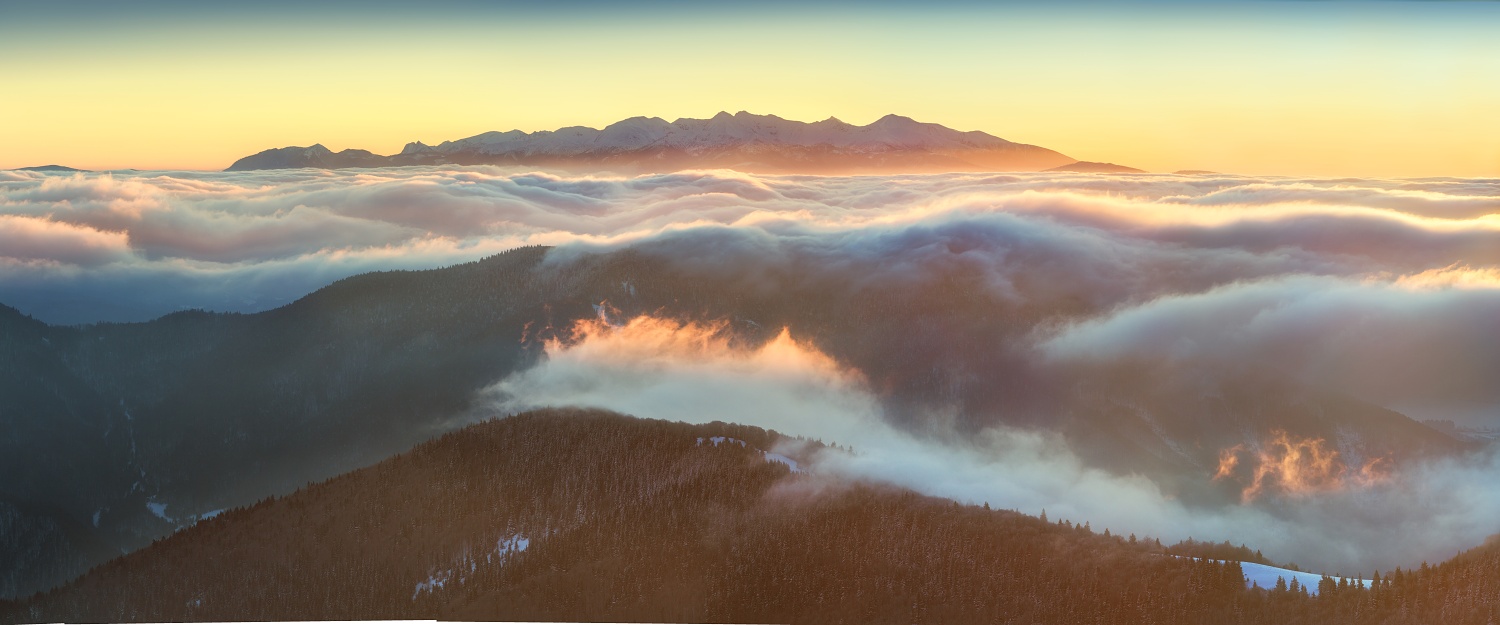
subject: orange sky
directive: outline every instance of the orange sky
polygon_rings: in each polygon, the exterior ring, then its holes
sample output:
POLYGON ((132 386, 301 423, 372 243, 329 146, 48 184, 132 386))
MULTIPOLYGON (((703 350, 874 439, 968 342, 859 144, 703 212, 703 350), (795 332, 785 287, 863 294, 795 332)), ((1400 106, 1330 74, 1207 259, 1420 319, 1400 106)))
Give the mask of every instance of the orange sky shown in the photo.
POLYGON ((408 141, 442 142, 491 130, 544 130, 569 125, 601 126, 629 116, 700 117, 741 110, 808 121, 834 116, 864 124, 889 112, 1048 147, 1083 160, 1110 161, 1150 170, 1205 169, 1253 174, 1407 176, 1500 176, 1500 45, 1500 6, 1493 3, 1346 3, 1070 5, 1062 9, 937 5, 921 11, 890 6, 799 9, 788 5, 720 14, 664 9, 636 14, 463 11, 451 7, 413 15, 299 13, 292 9, 227 18, 204 12, 90 21, 60 15, 0 16, 0 55, 9 60, 0 108, 0 168, 55 163, 85 168, 218 169, 262 148, 315 144, 393 153, 408 141))

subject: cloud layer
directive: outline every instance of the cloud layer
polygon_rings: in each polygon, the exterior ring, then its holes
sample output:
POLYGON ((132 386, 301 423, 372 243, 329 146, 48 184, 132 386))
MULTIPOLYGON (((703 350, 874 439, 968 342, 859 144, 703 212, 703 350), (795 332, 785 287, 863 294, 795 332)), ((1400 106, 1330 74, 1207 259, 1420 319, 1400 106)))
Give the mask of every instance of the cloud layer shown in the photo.
MULTIPOLYGON (((562 403, 597 405, 651 417, 741 421, 854 445, 860 454, 818 459, 821 472, 895 482, 930 493, 1094 522, 1120 531, 1250 542, 1285 560, 1313 553, 1325 567, 1384 567, 1443 557, 1494 532, 1500 492, 1488 487, 1498 462, 1490 452, 1401 465, 1390 482, 1297 498, 1215 508, 1179 500, 1169 485, 1095 468, 1062 429, 1019 427, 1021 419, 973 419, 983 411, 1039 412, 1038 424, 1055 425, 1066 411, 1129 415, 1158 411, 1139 427, 1159 428, 1174 409, 1198 420, 1228 419, 1227 412, 1297 408, 1298 399, 1262 404, 1203 403, 1149 404, 1149 397, 1090 391, 1095 371, 1124 371, 1146 384, 1223 383, 1274 373, 1311 388, 1429 417, 1494 426, 1500 418, 1500 197, 1500 179, 1310 180, 1213 176, 1044 174, 849 177, 759 176, 713 170, 637 177, 584 177, 484 168, 63 175, 0 171, 0 301, 56 323, 146 319, 186 306, 251 312, 277 306, 346 275, 381 269, 426 268, 468 261, 524 244, 553 244, 547 267, 625 248, 769 316, 760 319, 792 330, 760 342, 748 340, 726 319, 695 324, 648 316, 588 329, 574 341, 552 344, 544 365, 498 383, 494 400, 509 408, 562 403)), ((1163 445, 1183 443, 1195 427, 1179 423, 1163 445)), ((1344 440, 1327 441, 1351 460, 1361 451, 1344 440)), ((643 297, 675 298, 642 283, 643 297)))
POLYGON ((1266 505, 1192 506, 1173 498, 1145 477, 1116 475, 1090 467, 1073 453, 1063 438, 1044 432, 996 426, 962 439, 940 429, 918 434, 892 426, 862 375, 785 332, 760 345, 736 341, 724 325, 707 326, 642 316, 620 325, 583 321, 569 339, 549 342, 545 363, 497 383, 485 393, 501 413, 564 405, 597 407, 644 416, 697 423, 720 420, 752 424, 838 444, 853 451, 826 449, 809 459, 814 480, 874 480, 957 500, 1092 523, 1094 528, 1156 536, 1169 543, 1188 538, 1245 542, 1281 562, 1294 562, 1331 573, 1363 574, 1441 557, 1478 545, 1496 531, 1493 521, 1500 512, 1500 487, 1490 476, 1500 468, 1500 456, 1490 451, 1464 459, 1442 459, 1411 467, 1371 487, 1336 490, 1266 505))
MULTIPOLYGON (((584 177, 481 167, 453 169, 295 170, 227 173, 0 174, 0 301, 53 323, 141 320, 185 308, 251 312, 282 305, 336 279, 372 270, 427 268, 468 261, 524 244, 559 245, 550 262, 629 247, 748 293, 777 296, 903 299, 909 309, 925 298, 971 309, 943 321, 972 325, 962 344, 989 333, 995 351, 1059 362, 1140 361, 1190 368, 1276 367, 1380 404, 1419 410, 1424 417, 1486 418, 1500 402, 1500 336, 1492 322, 1500 311, 1500 179, 1316 180, 1171 175, 969 174, 864 177, 756 176, 720 170, 633 177, 584 177), (1022 318, 1001 324, 983 318, 986 306, 1022 318)), ((933 343, 926 348, 951 353, 964 345, 933 343)))
MULTIPOLYGON (((1027 271, 1054 273, 1032 281, 1089 280, 1091 299, 1112 304, 1176 289, 1198 290, 1239 280, 1298 274, 1350 276, 1415 274, 1453 265, 1482 268, 1500 264, 1500 184, 1493 180, 1264 180, 1230 176, 950 175, 840 178, 751 176, 727 171, 687 172, 631 178, 562 176, 494 168, 317 171, 127 173, 66 175, 13 171, 0 173, 0 301, 54 323, 139 320, 190 307, 250 312, 281 305, 340 277, 378 269, 428 268, 467 261, 523 244, 583 244, 579 249, 677 237, 732 243, 741 254, 761 254, 806 240, 808 253, 883 255, 925 237, 973 246, 974 256, 949 260, 983 265, 1006 255, 1036 261, 1027 271), (1161 284, 1162 271, 1173 275, 1173 284, 1161 284), (1086 247, 1086 256, 1064 256, 1086 247)), ((1002 278, 989 285, 1002 294, 1011 287, 1002 278)))

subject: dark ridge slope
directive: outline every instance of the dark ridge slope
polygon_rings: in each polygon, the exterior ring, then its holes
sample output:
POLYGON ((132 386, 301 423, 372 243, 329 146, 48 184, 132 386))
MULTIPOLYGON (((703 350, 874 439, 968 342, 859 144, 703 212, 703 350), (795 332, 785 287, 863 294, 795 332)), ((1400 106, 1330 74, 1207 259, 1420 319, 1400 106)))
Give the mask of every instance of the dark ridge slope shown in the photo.
MULTIPOLYGON (((22 595, 53 586, 108 556, 135 549, 214 510, 239 505, 370 464, 486 414, 475 393, 536 361, 542 348, 536 336, 595 316, 595 305, 606 302, 625 316, 650 314, 679 319, 726 322, 748 344, 772 338, 783 327, 866 376, 894 425, 920 429, 932 412, 955 412, 961 434, 1000 424, 1061 432, 1088 463, 1117 472, 1147 474, 1176 496, 1207 503, 1238 501, 1232 485, 1208 483, 1220 450, 1277 429, 1334 443, 1341 432, 1358 433, 1359 455, 1404 460, 1463 451, 1466 445, 1393 412, 1282 380, 1247 377, 1227 381, 1216 395, 1164 384, 1150 372, 1039 369, 1023 338, 1038 324, 1096 314, 1067 288, 1016 281, 1017 302, 988 298, 986 268, 955 262, 934 281, 854 284, 820 268, 818 258, 792 258, 772 271, 740 273, 735 266, 706 271, 692 259, 644 249, 548 258, 544 248, 523 248, 476 262, 435 270, 373 273, 342 280, 280 309, 249 316, 187 311, 145 323, 50 328, 12 312, 0 315, 0 420, 22 436, 0 438, 0 465, 9 479, 0 491, 1 508, 37 538, 0 543, 0 596, 22 595), (41 546, 86 555, 40 558, 27 550, 41 546), (42 562, 78 563, 43 568, 42 562)), ((882 258, 856 270, 878 276, 882 258)))
POLYGON ((368 468, 207 520, 137 553, 117 559, 59 590, 1 610, 4 621, 173 621, 390 619, 693 622, 968 623, 1486 623, 1495 616, 1500 564, 1496 548, 1481 548, 1442 565, 1388 575, 1374 590, 1328 587, 1316 599, 1290 590, 1246 590, 1238 567, 1164 556, 1158 543, 971 505, 965 506, 889 488, 829 483, 766 460, 759 451, 775 446, 801 457, 833 452, 814 443, 797 443, 757 428, 718 423, 701 426, 640 420, 594 411, 544 411, 473 425, 368 468), (713 435, 744 440, 710 444, 713 435))

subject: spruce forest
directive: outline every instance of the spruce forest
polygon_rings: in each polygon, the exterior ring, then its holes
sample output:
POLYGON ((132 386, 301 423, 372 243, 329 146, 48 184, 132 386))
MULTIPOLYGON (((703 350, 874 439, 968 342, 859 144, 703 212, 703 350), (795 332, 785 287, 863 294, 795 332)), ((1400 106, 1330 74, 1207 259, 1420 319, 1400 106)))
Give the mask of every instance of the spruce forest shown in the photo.
POLYGON ((721 423, 697 425, 639 419, 598 411, 548 410, 488 421, 443 436, 378 464, 220 514, 103 566, 56 590, 4 606, 0 618, 8 622, 426 619, 667 622, 982 623, 1126 623, 1489 624, 1500 615, 1500 545, 1486 545, 1435 566, 1381 572, 1369 588, 1325 580, 1315 595, 1295 585, 1247 589, 1238 562, 1209 560, 1229 546, 1195 542, 1168 549, 1152 538, 1114 535, 1104 528, 926 497, 896 488, 834 483, 767 457, 765 450, 794 447, 809 455, 828 448, 754 427, 721 423))

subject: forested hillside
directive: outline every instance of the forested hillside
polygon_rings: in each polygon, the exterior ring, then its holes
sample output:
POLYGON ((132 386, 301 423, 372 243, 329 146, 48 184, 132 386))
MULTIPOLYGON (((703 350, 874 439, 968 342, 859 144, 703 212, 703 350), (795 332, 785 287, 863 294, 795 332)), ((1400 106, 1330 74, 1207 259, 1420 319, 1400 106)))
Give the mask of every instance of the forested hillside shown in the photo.
POLYGON ((67 581, 91 565, 148 543, 219 509, 240 505, 374 462, 490 413, 475 402, 478 391, 537 361, 542 340, 605 308, 622 317, 644 314, 727 323, 735 335, 752 344, 785 328, 865 376, 893 424, 920 430, 932 414, 954 414, 953 428, 968 435, 998 424, 1060 433, 1088 463, 1114 472, 1146 474, 1176 496, 1223 505, 1238 501, 1238 485, 1210 480, 1220 451, 1278 431, 1340 445, 1348 457, 1403 459, 1460 452, 1467 445, 1394 412, 1274 376, 1255 374, 1223 381, 1214 392, 1167 382, 1142 369, 1044 367, 1025 339, 1039 326, 1098 313, 1065 285, 1017 282, 1024 299, 999 301, 986 294, 984 268, 955 263, 933 282, 854 282, 820 269, 819 258, 792 258, 771 272, 733 265, 705 267, 644 249, 562 255, 534 246, 445 269, 365 274, 337 282, 284 307, 253 315, 184 311, 147 323, 51 327, 0 306, 0 425, 17 435, 0 438, 0 510, 0 597, 25 595, 67 581))
POLYGON ((1245 589, 1238 565, 1171 557, 1152 539, 1112 535, 1103 529, 930 498, 878 485, 834 483, 764 456, 772 448, 795 458, 841 452, 760 429, 720 423, 698 426, 571 410, 535 412, 467 427, 378 464, 242 509, 227 511, 130 555, 114 560, 64 588, 6 608, 3 621, 124 621, 427 618, 470 620, 591 620, 713 622, 1316 623, 1488 623, 1500 614, 1500 548, 1483 547, 1442 565, 1384 575, 1372 590, 1329 585, 1315 598, 1298 589, 1245 589))

